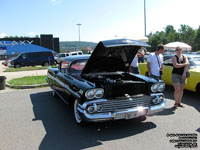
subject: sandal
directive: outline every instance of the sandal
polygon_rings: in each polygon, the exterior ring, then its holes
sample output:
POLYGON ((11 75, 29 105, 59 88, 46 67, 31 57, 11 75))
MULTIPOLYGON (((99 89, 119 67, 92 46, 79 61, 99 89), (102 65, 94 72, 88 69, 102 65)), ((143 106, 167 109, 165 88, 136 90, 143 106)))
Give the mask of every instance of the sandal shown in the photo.
POLYGON ((179 107, 185 108, 183 104, 179 103, 178 106, 179 107))
POLYGON ((174 109, 177 109, 178 108, 178 104, 176 102, 174 105, 174 109))

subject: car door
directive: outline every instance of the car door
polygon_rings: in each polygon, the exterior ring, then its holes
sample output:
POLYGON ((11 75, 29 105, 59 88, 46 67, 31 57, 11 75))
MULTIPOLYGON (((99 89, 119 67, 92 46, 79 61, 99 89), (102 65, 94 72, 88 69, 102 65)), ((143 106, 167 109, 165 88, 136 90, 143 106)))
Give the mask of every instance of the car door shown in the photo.
POLYGON ((166 59, 163 64, 163 78, 162 76, 163 81, 167 84, 172 85, 172 78, 171 80, 172 76, 172 68, 173 70, 172 58, 168 58, 170 59, 166 59))
POLYGON ((19 63, 23 66, 28 66, 30 63, 29 53, 23 53, 20 57, 18 61, 19 61, 19 63))

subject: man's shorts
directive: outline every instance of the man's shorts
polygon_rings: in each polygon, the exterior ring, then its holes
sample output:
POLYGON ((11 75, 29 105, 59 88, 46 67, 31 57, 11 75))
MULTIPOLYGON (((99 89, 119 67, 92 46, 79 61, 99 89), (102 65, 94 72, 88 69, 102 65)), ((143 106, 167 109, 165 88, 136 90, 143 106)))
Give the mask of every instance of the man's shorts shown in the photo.
POLYGON ((182 76, 177 74, 172 74, 172 82, 175 83, 185 84, 185 80, 187 79, 182 79, 182 76))

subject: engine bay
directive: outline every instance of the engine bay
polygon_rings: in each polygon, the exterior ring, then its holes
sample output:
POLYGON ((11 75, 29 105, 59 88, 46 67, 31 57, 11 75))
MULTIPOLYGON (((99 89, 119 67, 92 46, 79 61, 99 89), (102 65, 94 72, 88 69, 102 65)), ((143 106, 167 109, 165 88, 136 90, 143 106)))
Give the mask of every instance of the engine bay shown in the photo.
POLYGON ((148 87, 145 81, 140 78, 137 77, 127 73, 118 73, 112 74, 108 73, 110 74, 104 74, 88 76, 87 79, 94 83, 95 83, 96 86, 104 89, 105 95, 108 98, 124 97, 131 96, 139 94, 144 94, 144 93, 148 94, 148 87))

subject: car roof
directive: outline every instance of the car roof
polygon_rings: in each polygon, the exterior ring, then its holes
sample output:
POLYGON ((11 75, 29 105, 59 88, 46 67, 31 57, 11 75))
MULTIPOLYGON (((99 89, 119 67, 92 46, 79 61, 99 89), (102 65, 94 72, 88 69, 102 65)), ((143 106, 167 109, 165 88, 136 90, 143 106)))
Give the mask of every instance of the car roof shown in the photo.
POLYGON ((52 54, 52 51, 30 51, 26 52, 22 52, 19 54, 30 53, 42 53, 51 52, 52 54))
POLYGON ((70 61, 80 59, 87 59, 92 55, 71 55, 73 56, 68 56, 62 59, 64 61, 65 60, 70 61))
POLYGON ((145 42, 137 40, 127 39, 112 39, 114 40, 109 40, 101 41, 104 46, 105 47, 109 47, 124 46, 129 46, 127 45, 137 46, 150 47, 150 45, 149 45, 145 42))
MULTIPOLYGON (((200 55, 198 54, 194 55, 196 54, 190 54, 184 53, 181 55, 184 55, 188 57, 200 57, 200 55)), ((175 56, 173 55, 163 55, 163 57, 168 57, 169 58, 175 56)))
POLYGON ((200 57, 200 55, 196 54, 182 54, 185 55, 188 57, 200 57))

